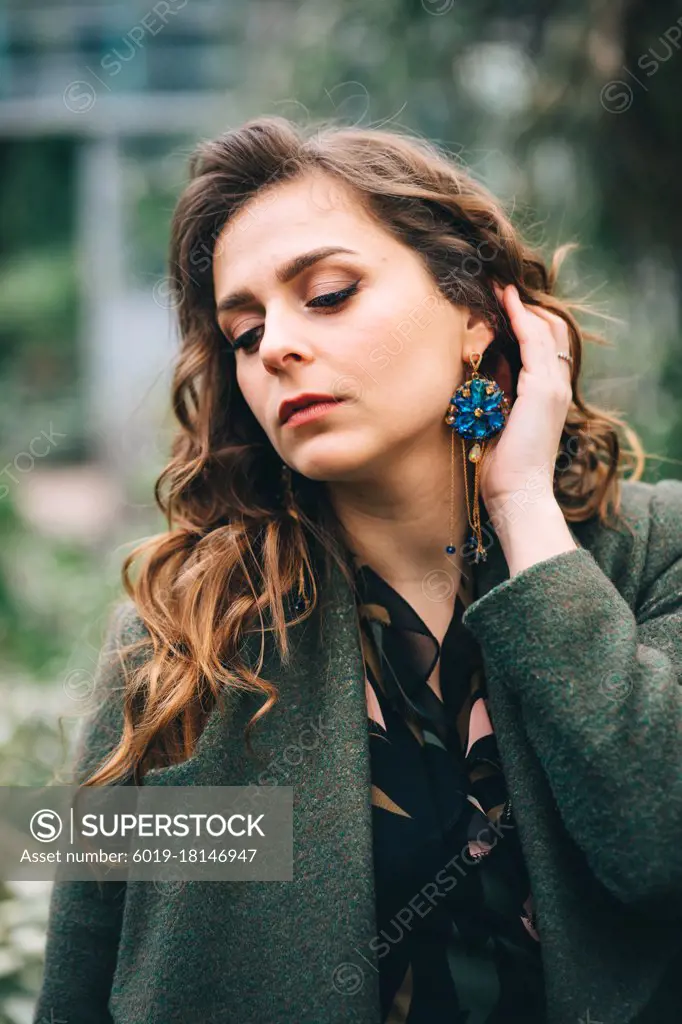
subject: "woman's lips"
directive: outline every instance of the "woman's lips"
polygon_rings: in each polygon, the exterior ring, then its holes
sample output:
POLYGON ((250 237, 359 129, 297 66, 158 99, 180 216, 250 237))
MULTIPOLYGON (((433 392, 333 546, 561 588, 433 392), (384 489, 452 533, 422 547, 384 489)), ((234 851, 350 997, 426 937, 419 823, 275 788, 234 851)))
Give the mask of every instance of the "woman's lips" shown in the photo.
POLYGON ((325 415, 343 403, 340 401, 329 401, 327 402, 317 402, 296 411, 288 418, 284 424, 284 428, 297 425, 320 417, 325 415))

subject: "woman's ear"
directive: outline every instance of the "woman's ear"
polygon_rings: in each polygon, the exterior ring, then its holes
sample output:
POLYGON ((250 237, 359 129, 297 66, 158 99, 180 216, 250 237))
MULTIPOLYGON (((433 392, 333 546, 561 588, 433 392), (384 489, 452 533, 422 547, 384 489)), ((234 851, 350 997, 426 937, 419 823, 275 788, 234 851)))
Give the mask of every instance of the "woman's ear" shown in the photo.
POLYGON ((491 320, 490 315, 486 316, 479 311, 470 310, 465 327, 465 334, 462 347, 464 359, 468 361, 473 353, 478 353, 482 355, 494 339, 496 334, 496 326, 491 320))
POLYGON ((512 400, 516 397, 515 376, 507 357, 497 344, 490 348, 497 336, 498 322, 494 313, 486 316, 476 311, 470 311, 465 328, 465 337, 462 354, 464 360, 468 362, 473 353, 479 353, 483 357, 481 371, 496 381, 502 389, 512 400))

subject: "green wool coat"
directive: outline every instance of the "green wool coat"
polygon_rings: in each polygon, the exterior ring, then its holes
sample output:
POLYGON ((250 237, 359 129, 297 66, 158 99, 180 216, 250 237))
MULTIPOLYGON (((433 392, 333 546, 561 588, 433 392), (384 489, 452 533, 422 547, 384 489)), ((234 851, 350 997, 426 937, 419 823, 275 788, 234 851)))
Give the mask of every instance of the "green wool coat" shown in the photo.
MULTIPOLYGON (((682 1008, 682 482, 625 484, 622 514, 629 525, 615 531, 592 521, 571 527, 579 548, 547 559, 510 578, 500 546, 494 538, 487 561, 476 568, 479 595, 466 611, 464 622, 480 642, 485 663, 490 709, 534 896, 546 980, 547 1024, 680 1024, 682 1008)), ((285 882, 188 882, 176 892, 161 892, 151 882, 111 883, 103 899, 94 882, 56 883, 52 895, 44 977, 34 1019, 76 1024, 380 1024, 370 795, 370 766, 363 663, 353 594, 337 567, 323 596, 326 609, 322 634, 318 634, 319 613, 290 631, 294 653, 288 667, 282 666, 269 636, 264 675, 278 683, 281 700, 255 727, 254 748, 269 751, 269 768, 256 767, 244 748, 242 730, 263 699, 245 694, 228 711, 213 711, 191 760, 153 772, 149 785, 290 785, 294 787, 294 880, 285 882)), ((113 749, 122 723, 120 672, 109 654, 116 643, 139 637, 145 630, 131 602, 126 602, 111 623, 98 672, 99 707, 87 725, 76 764, 77 780, 113 749)))

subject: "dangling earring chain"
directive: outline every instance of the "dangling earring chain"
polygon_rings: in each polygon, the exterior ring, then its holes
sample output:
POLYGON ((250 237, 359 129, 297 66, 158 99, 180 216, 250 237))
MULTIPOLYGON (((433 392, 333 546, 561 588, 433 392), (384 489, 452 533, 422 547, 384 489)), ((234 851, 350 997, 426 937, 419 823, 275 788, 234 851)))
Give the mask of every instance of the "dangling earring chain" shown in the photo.
MULTIPOLYGON (((479 483, 478 474, 475 474, 473 508, 470 502, 466 446, 463 438, 461 442, 464 487, 468 522, 472 532, 472 537, 478 538, 482 533, 480 522, 480 510, 478 501, 479 495, 479 483)), ((455 506, 455 475, 456 471, 455 438, 454 429, 451 433, 451 460, 450 503, 450 528, 449 532, 450 542, 445 548, 446 554, 453 554, 457 551, 454 540, 455 506)), ((478 461, 475 457, 472 461, 478 461)))
POLYGON ((468 522, 472 532, 469 542, 475 549, 474 562, 487 559, 483 542, 480 509, 480 467, 488 446, 486 442, 504 427, 509 410, 509 403, 504 393, 497 383, 479 374, 478 369, 482 358, 479 353, 473 353, 470 358, 472 370, 470 378, 457 388, 450 401, 444 420, 452 429, 451 464, 451 496, 450 529, 451 543, 444 548, 449 555, 456 551, 453 542, 455 489, 454 484, 454 433, 460 434, 461 442, 465 496, 468 522), (475 464, 473 498, 470 498, 467 461, 475 464), (467 451, 467 441, 474 442, 467 451))
POLYGON ((451 472, 450 517, 449 529, 450 543, 446 546, 445 550, 447 554, 453 554, 457 551, 454 542, 455 502, 455 441, 454 430, 451 433, 451 460, 450 458, 451 472))
POLYGON ((478 468, 482 461, 484 448, 480 447, 480 454, 476 454, 476 445, 469 453, 469 461, 474 462, 476 466, 474 477, 474 489, 473 502, 470 502, 469 491, 466 443, 463 438, 461 441, 464 483, 468 522, 472 531, 472 536, 478 540, 477 553, 482 552, 482 556, 485 560, 485 552, 480 543, 482 536, 480 517, 480 511, 479 494, 480 482, 478 468))

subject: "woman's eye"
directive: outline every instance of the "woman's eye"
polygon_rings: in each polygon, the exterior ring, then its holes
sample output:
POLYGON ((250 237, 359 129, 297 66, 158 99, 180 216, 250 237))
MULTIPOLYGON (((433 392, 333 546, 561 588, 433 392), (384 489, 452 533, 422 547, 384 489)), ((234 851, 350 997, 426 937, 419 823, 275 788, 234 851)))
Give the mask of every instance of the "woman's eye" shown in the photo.
POLYGON ((356 292, 359 282, 356 282, 345 289, 338 291, 324 294, 317 297, 309 302, 307 306, 315 308, 338 305, 342 301, 349 297, 356 292))
MULTIPOLYGON (((310 308, 332 308, 339 305, 357 291, 359 281, 344 289, 337 291, 324 294, 316 297, 306 305, 310 308)), ((233 340, 231 346, 232 351, 243 349, 248 352, 255 351, 254 347, 257 343, 256 339, 250 342, 247 340, 257 332, 262 330, 263 325, 260 326, 245 332, 233 340)))
POLYGON ((262 325, 257 328, 254 328, 240 335, 232 341, 230 347, 232 351, 236 351, 239 349, 243 349, 246 351, 256 342, 250 343, 246 340, 255 332, 262 329, 262 325))

